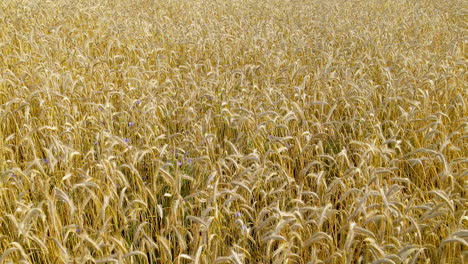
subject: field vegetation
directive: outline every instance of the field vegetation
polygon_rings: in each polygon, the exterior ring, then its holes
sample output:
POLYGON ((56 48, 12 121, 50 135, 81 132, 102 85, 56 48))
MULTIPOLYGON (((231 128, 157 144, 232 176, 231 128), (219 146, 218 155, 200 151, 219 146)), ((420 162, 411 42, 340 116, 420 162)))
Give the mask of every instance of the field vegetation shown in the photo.
POLYGON ((0 0, 0 263, 273 263, 468 263, 468 181, 467 2, 460 0, 351 0, 55 0, 0 0))

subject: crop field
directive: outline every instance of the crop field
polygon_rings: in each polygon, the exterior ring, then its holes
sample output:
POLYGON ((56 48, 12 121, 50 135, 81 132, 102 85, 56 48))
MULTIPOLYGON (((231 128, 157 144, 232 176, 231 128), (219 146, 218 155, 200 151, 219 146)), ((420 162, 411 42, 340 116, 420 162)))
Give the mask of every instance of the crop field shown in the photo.
POLYGON ((339 264, 468 263, 468 123, 467 32, 468 2, 461 0, 155 0, 1 0, 0 5, 0 264, 15 263, 166 263, 339 264))

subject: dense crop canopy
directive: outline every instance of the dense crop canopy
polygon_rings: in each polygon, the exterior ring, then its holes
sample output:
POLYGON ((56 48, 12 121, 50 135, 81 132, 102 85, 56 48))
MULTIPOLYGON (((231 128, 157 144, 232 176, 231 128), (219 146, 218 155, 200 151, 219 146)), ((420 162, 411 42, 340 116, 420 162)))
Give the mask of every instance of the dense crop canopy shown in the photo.
POLYGON ((207 263, 468 263, 468 125, 466 1, 406 0, 264 0, 1 0, 0 13, 0 263, 207 263))

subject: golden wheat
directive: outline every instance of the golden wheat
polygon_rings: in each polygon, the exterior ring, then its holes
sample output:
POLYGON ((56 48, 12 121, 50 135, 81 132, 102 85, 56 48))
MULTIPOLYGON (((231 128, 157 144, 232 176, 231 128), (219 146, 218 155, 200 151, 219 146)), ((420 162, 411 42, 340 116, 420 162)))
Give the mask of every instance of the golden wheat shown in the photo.
POLYGON ((444 263, 468 262, 468 135, 466 23, 467 2, 459 0, 384 1, 298 0, 161 0, 69 1, 3 0, 0 5, 0 263, 444 263))

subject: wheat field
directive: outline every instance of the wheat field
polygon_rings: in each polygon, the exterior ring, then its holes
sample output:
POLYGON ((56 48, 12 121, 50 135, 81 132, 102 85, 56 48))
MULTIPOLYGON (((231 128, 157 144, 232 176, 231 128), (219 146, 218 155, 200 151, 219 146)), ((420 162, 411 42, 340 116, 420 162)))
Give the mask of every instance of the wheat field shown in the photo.
POLYGON ((467 28, 468 2, 461 0, 349 0, 74 0, 2 0, 0 10, 0 263, 253 263, 270 264, 295 263, 326 264, 351 263, 468 263, 468 147, 467 28))

